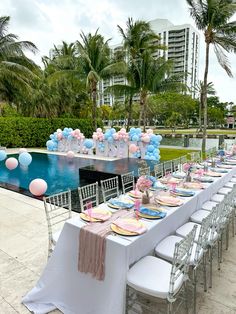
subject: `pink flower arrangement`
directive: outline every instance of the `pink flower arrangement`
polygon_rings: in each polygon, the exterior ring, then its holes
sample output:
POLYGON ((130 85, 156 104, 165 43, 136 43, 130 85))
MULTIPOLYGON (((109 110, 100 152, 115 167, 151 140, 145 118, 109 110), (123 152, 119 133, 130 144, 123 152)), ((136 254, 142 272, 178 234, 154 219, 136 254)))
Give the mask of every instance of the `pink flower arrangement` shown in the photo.
POLYGON ((137 181, 136 188, 140 191, 146 191, 152 186, 153 182, 145 176, 141 176, 137 181))
POLYGON ((184 163, 183 166, 183 171, 186 172, 190 171, 192 166, 192 164, 190 163, 184 163))

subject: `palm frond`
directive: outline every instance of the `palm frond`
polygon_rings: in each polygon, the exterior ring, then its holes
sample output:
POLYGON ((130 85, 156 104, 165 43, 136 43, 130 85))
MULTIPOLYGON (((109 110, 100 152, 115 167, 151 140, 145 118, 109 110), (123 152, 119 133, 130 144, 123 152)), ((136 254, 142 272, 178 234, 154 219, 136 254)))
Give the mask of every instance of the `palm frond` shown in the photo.
POLYGON ((219 44, 214 44, 214 50, 218 61, 220 65, 226 72, 230 77, 233 77, 232 71, 231 70, 229 61, 226 55, 223 50, 220 46, 219 44))

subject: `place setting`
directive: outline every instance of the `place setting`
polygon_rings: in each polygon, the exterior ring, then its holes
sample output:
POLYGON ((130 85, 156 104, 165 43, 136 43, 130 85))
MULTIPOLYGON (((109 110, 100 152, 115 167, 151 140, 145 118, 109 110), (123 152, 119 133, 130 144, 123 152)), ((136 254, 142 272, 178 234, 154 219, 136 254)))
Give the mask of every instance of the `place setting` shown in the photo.
POLYGON ((104 208, 98 207, 92 207, 92 202, 87 202, 86 205, 86 210, 80 213, 80 217, 83 221, 92 223, 95 222, 104 222, 108 220, 112 215, 112 213, 108 210, 104 208))

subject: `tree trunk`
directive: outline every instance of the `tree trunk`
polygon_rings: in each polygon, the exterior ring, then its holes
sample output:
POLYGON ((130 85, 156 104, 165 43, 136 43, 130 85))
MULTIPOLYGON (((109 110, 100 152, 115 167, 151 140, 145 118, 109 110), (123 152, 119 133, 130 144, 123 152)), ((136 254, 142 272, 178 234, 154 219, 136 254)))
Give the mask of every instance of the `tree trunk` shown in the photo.
POLYGON ((146 107, 146 101, 147 95, 146 91, 142 91, 140 94, 140 111, 138 127, 141 127, 141 122, 143 119, 143 126, 144 126, 143 130, 145 133, 146 119, 146 111, 145 113, 146 107))
POLYGON ((202 153, 205 154, 206 148, 207 127, 207 82, 209 63, 209 52, 210 44, 206 39, 206 50, 205 65, 204 80, 203 85, 202 98, 203 104, 202 102, 203 112, 203 131, 202 148, 202 153))
POLYGON ((132 104, 133 98, 131 95, 129 98, 128 114, 128 119, 126 129, 127 133, 128 132, 130 127, 132 116, 132 104))
POLYGON ((92 86, 92 90, 91 94, 92 98, 92 117, 94 128, 95 126, 95 132, 97 128, 97 83, 95 82, 93 82, 92 86))

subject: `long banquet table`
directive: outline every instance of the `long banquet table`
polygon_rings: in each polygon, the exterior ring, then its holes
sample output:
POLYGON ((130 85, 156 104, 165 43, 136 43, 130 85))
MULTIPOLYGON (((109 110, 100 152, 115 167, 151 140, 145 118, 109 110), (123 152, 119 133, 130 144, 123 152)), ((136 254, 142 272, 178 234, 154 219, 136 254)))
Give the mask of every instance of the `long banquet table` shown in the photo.
MULTIPOLYGON (((121 314, 125 312, 126 275, 130 265, 146 255, 150 254, 158 242, 167 236, 174 233, 176 229, 186 222, 194 211, 200 209, 203 203, 207 201, 227 182, 236 174, 236 166, 227 173, 223 175, 219 178, 215 178, 213 183, 206 185, 206 189, 200 191, 197 190, 195 196, 188 198, 181 198, 185 201, 181 207, 167 208, 167 216, 161 220, 143 220, 148 230, 145 234, 133 237, 129 237, 108 235, 106 245, 105 268, 105 277, 104 281, 98 281, 89 274, 81 273, 78 270, 78 252, 80 229, 86 224, 77 216, 67 221, 64 226, 55 249, 35 287, 24 297, 22 302, 27 306, 27 308, 37 314, 47 313, 56 308, 60 309, 64 314, 121 314)), ((104 204, 100 206, 108 206, 104 204)))

